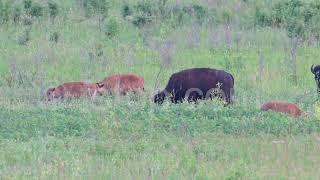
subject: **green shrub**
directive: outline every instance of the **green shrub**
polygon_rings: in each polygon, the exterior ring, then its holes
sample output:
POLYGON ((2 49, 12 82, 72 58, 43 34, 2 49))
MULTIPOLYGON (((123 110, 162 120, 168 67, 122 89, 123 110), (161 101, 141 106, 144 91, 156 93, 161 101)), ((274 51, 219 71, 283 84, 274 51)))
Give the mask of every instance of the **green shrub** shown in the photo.
POLYGON ((106 17, 107 17, 110 6, 109 1, 105 0, 84 0, 82 5, 83 5, 84 10, 85 10, 87 18, 88 17, 96 16, 98 17, 99 25, 99 29, 101 33, 102 29, 102 24, 106 17))
POLYGON ((310 21, 310 31, 319 41, 320 37, 320 14, 316 14, 318 15, 313 16, 311 20, 310 21))
POLYGON ((286 30, 289 37, 304 37, 308 33, 318 33, 319 31, 320 23, 317 17, 320 16, 320 3, 319 1, 311 3, 299 0, 288 0, 284 1, 280 1, 274 5, 273 5, 271 9, 265 9, 257 8, 254 15, 255 23, 256 25, 265 26, 273 26, 283 28, 286 30))
POLYGON ((160 16, 164 18, 167 17, 169 13, 168 14, 167 5, 168 0, 159 0, 158 3, 159 12, 160 16))
POLYGON ((32 6, 32 1, 30 0, 24 0, 23 5, 24 3, 24 8, 26 11, 30 11, 32 6))
POLYGON ((0 0, 0 23, 2 24, 8 22, 10 18, 10 15, 11 3, 7 1, 2 2, 4 1, 0 0))
POLYGON ((59 13, 59 8, 57 3, 53 2, 48 2, 49 14, 52 19, 56 19, 55 18, 59 13))
POLYGON ((190 19, 186 17, 189 16, 189 15, 185 13, 182 6, 174 6, 172 9, 170 14, 172 15, 171 17, 172 21, 171 23, 175 26, 179 26, 183 25, 186 21, 186 19, 190 19))
POLYGON ((180 25, 186 22, 184 20, 186 16, 188 20, 194 17, 197 23, 202 24, 207 18, 208 20, 209 10, 202 6, 197 4, 185 5, 169 4, 167 0, 160 0, 158 1, 138 1, 135 5, 129 6, 129 4, 123 5, 122 10, 122 16, 125 18, 129 16, 133 16, 131 21, 134 25, 138 27, 142 27, 147 24, 153 23, 157 19, 164 21, 169 20, 175 25, 180 25))
POLYGON ((82 5, 86 13, 86 16, 89 17, 97 15, 99 15, 103 17, 106 17, 108 13, 109 7, 109 1, 105 0, 83 0, 83 1, 82 5))
POLYGON ((35 2, 31 8, 30 15, 34 17, 39 17, 43 16, 43 8, 40 4, 36 3, 35 2))
POLYGON ((17 5, 14 9, 12 17, 13 17, 13 21, 16 23, 20 22, 22 13, 21 8, 18 6, 17 5))
POLYGON ((57 32, 53 32, 50 36, 49 40, 52 42, 53 42, 57 43, 59 39, 59 33, 57 32))
POLYGON ((225 9, 224 11, 223 9, 221 20, 222 18, 222 22, 225 23, 229 24, 231 22, 232 18, 232 12, 228 11, 230 10, 225 9))
POLYGON ((201 24, 203 23, 206 18, 206 17, 208 13, 207 11, 208 11, 207 9, 202 6, 195 4, 193 4, 192 7, 194 14, 194 15, 196 18, 198 23, 201 24))
POLYGON ((122 12, 121 13, 123 18, 126 18, 127 16, 131 16, 133 12, 132 11, 132 10, 128 4, 125 4, 122 8, 122 12))
POLYGON ((107 36, 112 37, 113 37, 119 34, 119 24, 118 20, 114 17, 112 17, 108 19, 105 25, 105 32, 107 36))
POLYGON ((30 26, 33 24, 32 18, 28 16, 27 16, 23 18, 23 25, 30 26))
POLYGON ((272 21, 271 18, 270 10, 266 9, 267 8, 256 7, 255 11, 254 20, 255 25, 266 26, 270 26, 272 21))
POLYGON ((141 1, 143 2, 138 2, 138 4, 134 6, 135 12, 134 18, 132 22, 135 26, 140 27, 144 26, 145 25, 152 22, 154 20, 156 12, 155 13, 155 9, 151 8, 154 7, 152 3, 148 1, 141 1))

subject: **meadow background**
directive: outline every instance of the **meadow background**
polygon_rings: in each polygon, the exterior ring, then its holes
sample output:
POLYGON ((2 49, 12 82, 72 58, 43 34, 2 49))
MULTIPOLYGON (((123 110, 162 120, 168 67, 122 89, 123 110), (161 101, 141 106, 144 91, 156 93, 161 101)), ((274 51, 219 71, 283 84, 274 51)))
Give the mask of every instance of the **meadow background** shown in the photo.
POLYGON ((320 2, 316 0, 227 0, 120 0, 0 0, 0 179, 74 179, 78 178, 105 179, 319 179, 320 147, 320 122, 314 113, 315 103, 317 99, 316 86, 310 70, 311 65, 319 63, 320 51, 320 2), (165 87, 171 73, 194 67, 206 67, 223 69, 233 74, 235 81, 234 105, 225 107, 218 101, 201 102, 196 105, 187 103, 155 105, 152 100, 154 94, 165 87), (146 93, 124 97, 112 97, 104 96, 95 100, 83 99, 61 102, 45 102, 45 90, 67 81, 98 81, 114 73, 135 73, 144 77, 146 93), (259 111, 260 106, 263 102, 277 99, 296 103, 304 110, 310 113, 310 117, 294 119, 282 114, 259 111))

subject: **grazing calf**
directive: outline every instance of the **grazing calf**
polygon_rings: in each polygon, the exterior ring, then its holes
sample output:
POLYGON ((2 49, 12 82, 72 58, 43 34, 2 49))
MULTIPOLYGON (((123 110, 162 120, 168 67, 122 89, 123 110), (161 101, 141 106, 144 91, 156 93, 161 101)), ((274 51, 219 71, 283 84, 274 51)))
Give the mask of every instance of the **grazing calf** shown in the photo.
POLYGON ((101 88, 98 83, 75 82, 67 82, 55 88, 50 88, 48 89, 46 94, 47 96, 47 100, 50 101, 54 99, 74 98, 85 97, 94 97, 99 94, 100 94, 100 88, 101 88))
POLYGON ((320 96, 320 65, 314 65, 314 63, 311 67, 311 71, 314 75, 315 83, 316 81, 318 95, 320 96))
POLYGON ((107 92, 111 94, 116 94, 125 95, 130 92, 134 92, 135 93, 144 91, 144 79, 143 77, 132 74, 115 74, 108 77, 107 77, 102 81, 98 83, 101 88, 105 92, 107 92))
POLYGON ((283 101, 270 101, 265 103, 261 106, 261 110, 264 111, 265 111, 272 110, 270 111, 280 112, 288 114, 293 117, 307 116, 307 113, 303 111, 295 104, 283 101))
POLYGON ((154 103, 162 104, 166 97, 171 97, 171 102, 175 103, 182 102, 186 99, 190 102, 197 102, 198 99, 211 99, 213 95, 217 95, 216 91, 219 90, 219 95, 223 97, 227 104, 229 104, 232 102, 231 97, 233 93, 234 81, 233 76, 229 73, 222 70, 219 70, 207 68, 194 68, 181 71, 172 75, 171 76, 167 85, 165 89, 159 93, 154 96, 154 103))

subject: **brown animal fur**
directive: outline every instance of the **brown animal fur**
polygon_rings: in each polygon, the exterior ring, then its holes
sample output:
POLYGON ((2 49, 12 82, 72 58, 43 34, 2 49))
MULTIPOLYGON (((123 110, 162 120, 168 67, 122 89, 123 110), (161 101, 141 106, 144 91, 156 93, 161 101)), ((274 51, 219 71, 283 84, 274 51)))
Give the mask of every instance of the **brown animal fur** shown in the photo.
POLYGON ((270 111, 280 112, 288 114, 293 117, 307 116, 308 114, 300 109, 297 105, 292 103, 281 101, 270 101, 265 103, 261 106, 261 110, 264 111, 272 110, 270 111))
POLYGON ((107 77, 101 82, 98 84, 101 86, 103 90, 108 92, 111 94, 116 94, 125 95, 130 92, 134 92, 135 93, 144 91, 144 78, 133 74, 115 74, 108 77, 107 77))
POLYGON ((75 82, 74 82, 66 82, 68 83, 64 83, 55 88, 49 88, 47 92, 47 97, 48 101, 50 101, 54 99, 63 99, 67 97, 77 98, 86 96, 87 97, 94 97, 99 94, 100 94, 100 87, 98 83, 75 82))

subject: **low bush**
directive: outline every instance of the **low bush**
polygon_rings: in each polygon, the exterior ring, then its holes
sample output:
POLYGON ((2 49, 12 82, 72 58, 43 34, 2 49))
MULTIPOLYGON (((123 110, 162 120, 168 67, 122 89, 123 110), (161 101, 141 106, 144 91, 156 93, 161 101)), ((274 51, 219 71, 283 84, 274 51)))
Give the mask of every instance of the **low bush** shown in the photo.
POLYGON ((107 19, 105 26, 105 34, 109 37, 114 37, 119 34, 119 22, 117 18, 115 17, 111 17, 107 19))
POLYGON ((134 25, 138 27, 142 27, 148 24, 152 23, 156 20, 166 21, 169 20, 174 20, 170 22, 176 25, 180 25, 186 22, 184 17, 188 17, 189 20, 194 18, 197 23, 201 24, 208 19, 209 13, 208 8, 198 4, 171 4, 164 0, 160 0, 155 2, 149 1, 140 1, 135 4, 131 5, 127 3, 123 5, 121 14, 125 18, 129 18, 134 25))
POLYGON ((307 2, 299 0, 287 0, 285 1, 280 1, 274 4, 270 9, 259 7, 256 8, 254 16, 254 20, 256 25, 265 26, 272 26, 282 28, 286 30, 289 37, 298 37, 303 38, 310 33, 314 34, 319 37, 320 21, 319 21, 320 13, 320 2, 316 1, 317 2, 307 2))

